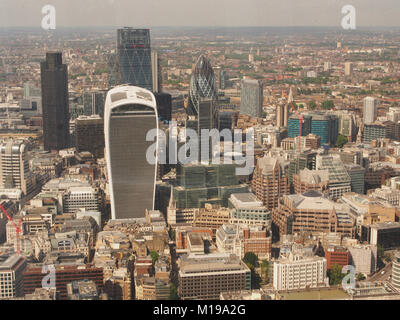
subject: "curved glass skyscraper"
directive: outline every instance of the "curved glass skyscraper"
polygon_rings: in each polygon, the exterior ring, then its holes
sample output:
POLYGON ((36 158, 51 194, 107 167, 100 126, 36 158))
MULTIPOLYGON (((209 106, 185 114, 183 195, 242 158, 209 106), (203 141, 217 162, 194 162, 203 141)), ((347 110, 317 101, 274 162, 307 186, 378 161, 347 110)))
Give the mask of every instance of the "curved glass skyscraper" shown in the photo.
POLYGON ((153 94, 145 89, 132 86, 118 86, 107 93, 104 124, 107 168, 110 192, 112 219, 141 218, 145 217, 145 209, 154 210, 155 184, 157 168, 157 152, 154 164, 149 163, 146 158, 147 150, 155 141, 146 141, 146 136, 149 130, 158 128, 156 101, 153 94))
POLYGON ((191 79, 189 93, 189 100, 187 113, 190 115, 198 115, 199 111, 199 102, 200 98, 210 98, 217 101, 217 92, 216 81, 214 71, 211 66, 210 61, 202 54, 198 59, 193 73, 191 79))

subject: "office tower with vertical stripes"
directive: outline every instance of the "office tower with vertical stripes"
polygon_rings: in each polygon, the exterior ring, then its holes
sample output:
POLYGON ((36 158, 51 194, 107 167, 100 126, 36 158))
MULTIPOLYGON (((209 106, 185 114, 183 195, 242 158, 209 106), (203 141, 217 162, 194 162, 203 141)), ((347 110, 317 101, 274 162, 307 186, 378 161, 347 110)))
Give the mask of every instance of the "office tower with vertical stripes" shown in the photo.
POLYGON ((240 109, 240 113, 254 117, 262 117, 263 107, 263 86, 261 82, 257 80, 242 80, 241 99, 240 109))

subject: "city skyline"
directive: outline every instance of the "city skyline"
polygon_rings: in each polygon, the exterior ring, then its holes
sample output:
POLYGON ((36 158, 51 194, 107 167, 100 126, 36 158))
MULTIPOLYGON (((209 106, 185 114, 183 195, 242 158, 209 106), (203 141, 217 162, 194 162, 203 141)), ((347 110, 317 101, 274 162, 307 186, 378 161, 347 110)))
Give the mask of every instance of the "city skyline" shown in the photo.
MULTIPOLYGON (((349 31, 338 28, 316 28, 223 27, 127 29, 93 27, 82 30, 57 28, 53 32, 0 29, 0 211, 0 299, 15 300, 240 300, 248 315, 253 309, 244 300, 333 300, 400 300, 400 31, 377 32, 349 31), (121 81, 117 71, 123 71, 125 79, 121 81)), ((206 0, 201 11, 196 3, 189 14, 216 16, 206 0)), ((202 315, 212 309, 213 303, 197 302, 202 315)), ((157 306, 152 315, 162 315, 157 306)), ((132 14, 132 23, 139 23, 132 14)))

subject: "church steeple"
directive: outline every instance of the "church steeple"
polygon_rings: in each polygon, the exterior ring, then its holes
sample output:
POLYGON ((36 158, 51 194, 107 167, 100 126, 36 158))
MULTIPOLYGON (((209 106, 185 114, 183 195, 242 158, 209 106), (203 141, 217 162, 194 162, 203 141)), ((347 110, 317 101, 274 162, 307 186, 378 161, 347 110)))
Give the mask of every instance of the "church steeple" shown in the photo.
POLYGON ((293 97, 292 88, 291 86, 290 89, 288 97, 288 102, 289 104, 293 102, 294 101, 293 97))

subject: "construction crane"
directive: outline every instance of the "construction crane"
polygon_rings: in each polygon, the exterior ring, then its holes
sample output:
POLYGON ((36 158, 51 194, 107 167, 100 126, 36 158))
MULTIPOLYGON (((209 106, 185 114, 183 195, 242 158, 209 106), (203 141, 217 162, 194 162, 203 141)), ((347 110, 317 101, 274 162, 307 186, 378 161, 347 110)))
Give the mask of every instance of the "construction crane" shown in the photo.
POLYGON ((18 225, 16 224, 12 218, 7 212, 3 206, 4 205, 0 204, 0 208, 2 212, 6 215, 7 219, 12 223, 16 230, 17 244, 17 253, 20 254, 21 252, 20 239, 20 235, 22 231, 21 227, 22 219, 20 219, 18 225))
POLYGON ((304 121, 304 115, 302 114, 300 115, 293 105, 293 99, 289 99, 289 98, 285 91, 282 88, 282 93, 286 98, 292 109, 292 110, 296 115, 299 121, 299 141, 298 145, 299 149, 299 152, 301 152, 301 139, 302 129, 302 125, 304 121))

